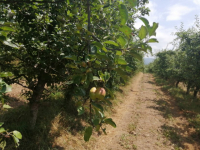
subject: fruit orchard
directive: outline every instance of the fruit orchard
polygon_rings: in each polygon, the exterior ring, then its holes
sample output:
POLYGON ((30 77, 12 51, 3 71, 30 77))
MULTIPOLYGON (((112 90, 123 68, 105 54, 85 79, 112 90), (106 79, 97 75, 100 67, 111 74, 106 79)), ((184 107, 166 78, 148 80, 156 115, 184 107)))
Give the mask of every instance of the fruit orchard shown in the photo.
POLYGON ((196 97, 198 92, 199 92, 200 86, 200 82, 199 73, 200 65, 199 61, 200 57, 199 44, 199 22, 197 17, 196 20, 195 26, 194 26, 186 30, 183 29, 183 23, 182 25, 175 34, 176 35, 176 39, 174 41, 175 50, 163 50, 163 51, 156 54, 157 59, 151 64, 147 67, 150 72, 153 72, 162 78, 172 80, 176 86, 177 87, 180 82, 184 83, 185 86, 186 84, 187 89, 186 93, 188 94, 193 91, 193 96, 196 97))
POLYGON ((75 104, 79 115, 87 114, 88 127, 86 127, 83 140, 87 141, 91 138, 92 131, 97 131, 102 130, 106 135, 106 129, 101 126, 106 123, 116 128, 115 122, 111 118, 107 118, 104 114, 104 106, 113 104, 111 102, 114 97, 113 91, 122 83, 126 83, 128 76, 133 75, 138 68, 143 64, 142 60, 145 53, 151 53, 152 49, 149 43, 158 42, 155 37, 158 23, 149 24, 148 20, 144 18, 144 15, 148 15, 150 10, 145 5, 149 0, 127 0, 123 1, 117 0, 96 0, 92 1, 88 0, 66 0, 58 2, 56 1, 21 2, 17 1, 10 3, 6 1, 2 5, 0 31, 1 50, 0 55, 0 66, 2 72, 10 72, 13 76, 2 76, 2 79, 8 84, 18 84, 22 86, 27 90, 23 93, 29 101, 30 109, 30 131, 34 131, 34 129, 37 124, 37 120, 40 102, 45 99, 46 95, 50 94, 50 89, 63 84, 65 92, 65 104, 69 105, 72 100, 75 104), (139 18, 144 24, 138 29, 134 28, 136 18, 139 18))

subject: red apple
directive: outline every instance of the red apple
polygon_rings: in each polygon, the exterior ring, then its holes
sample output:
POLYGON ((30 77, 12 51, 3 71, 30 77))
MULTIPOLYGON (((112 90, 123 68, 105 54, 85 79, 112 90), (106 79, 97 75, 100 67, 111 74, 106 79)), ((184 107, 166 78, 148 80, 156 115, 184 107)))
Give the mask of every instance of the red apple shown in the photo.
POLYGON ((104 88, 100 87, 97 88, 95 94, 96 92, 96 98, 100 100, 104 100, 104 98, 106 94, 106 92, 104 88))

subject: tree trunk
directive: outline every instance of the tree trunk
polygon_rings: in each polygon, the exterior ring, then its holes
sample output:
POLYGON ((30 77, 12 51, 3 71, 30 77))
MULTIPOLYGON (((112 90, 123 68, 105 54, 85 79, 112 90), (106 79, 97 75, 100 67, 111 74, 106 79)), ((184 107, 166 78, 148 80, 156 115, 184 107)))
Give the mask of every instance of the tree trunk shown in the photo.
POLYGON ((176 84, 176 86, 177 88, 180 81, 177 81, 176 84))
POLYGON ((196 85, 196 89, 194 91, 194 96, 196 99, 197 95, 197 94, 200 88, 197 86, 196 85))
POLYGON ((45 84, 45 82, 41 81, 43 80, 38 79, 38 82, 33 91, 33 93, 32 97, 30 101, 30 129, 32 129, 32 131, 35 127, 36 122, 37 118, 38 111, 39 107, 39 102, 43 93, 45 84))
POLYGON ((186 94, 189 94, 191 85, 189 82, 187 86, 187 90, 186 94))

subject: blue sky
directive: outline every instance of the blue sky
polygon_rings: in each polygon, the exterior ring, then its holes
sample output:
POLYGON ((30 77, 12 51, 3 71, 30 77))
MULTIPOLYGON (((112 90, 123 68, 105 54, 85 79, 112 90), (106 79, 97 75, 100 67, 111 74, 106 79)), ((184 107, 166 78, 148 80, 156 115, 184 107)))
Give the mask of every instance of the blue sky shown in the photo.
MULTIPOLYGON (((149 21, 151 25, 154 21, 155 22, 159 23, 159 28, 157 29, 157 33, 156 38, 158 39, 159 43, 153 44, 151 44, 154 53, 158 52, 159 50, 164 49, 167 47, 169 49, 173 47, 170 43, 175 38, 172 33, 176 32, 175 26, 180 27, 181 23, 181 21, 184 25, 184 29, 186 29, 194 25, 195 19, 195 15, 198 15, 200 18, 200 0, 149 0, 149 4, 147 5, 150 9, 151 11, 149 16, 145 16, 149 21)), ((136 28, 140 28, 143 23, 139 20, 137 20, 137 22, 135 26, 136 28)))

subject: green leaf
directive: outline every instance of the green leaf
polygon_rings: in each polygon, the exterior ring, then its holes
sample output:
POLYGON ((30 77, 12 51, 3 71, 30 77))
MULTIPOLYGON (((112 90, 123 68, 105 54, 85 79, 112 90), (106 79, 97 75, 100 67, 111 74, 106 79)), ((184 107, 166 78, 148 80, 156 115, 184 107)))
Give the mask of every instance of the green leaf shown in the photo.
POLYGON ((141 40, 145 38, 146 38, 147 34, 147 28, 146 27, 142 25, 141 29, 140 27, 139 35, 138 35, 141 40))
POLYGON ((73 68, 78 69, 78 67, 74 64, 69 64, 69 63, 65 66, 68 68, 73 68))
POLYGON ((93 124, 96 126, 99 125, 100 121, 101 120, 97 118, 93 120, 93 124))
POLYGON ((73 83, 78 84, 82 83, 81 82, 82 76, 78 75, 74 75, 76 76, 73 76, 73 83))
MULTIPOLYGON (((111 99, 114 99, 114 94, 109 88, 105 87, 106 91, 107 93, 108 91, 108 93, 111 97, 111 99)), ((112 105, 112 103, 108 100, 104 100, 110 105, 112 105)))
POLYGON ((18 131, 14 130, 16 131, 13 131, 13 135, 19 139, 22 139, 22 134, 18 131))
POLYGON ((80 106, 77 108, 78 114, 79 115, 80 115, 84 114, 85 110, 84 111, 84 107, 80 106))
POLYGON ((131 28, 130 28, 127 26, 122 26, 124 27, 120 27, 119 30, 124 33, 127 37, 131 37, 130 36, 132 32, 131 28))
POLYGON ((116 46, 120 46, 115 42, 110 40, 108 41, 102 42, 105 44, 110 44, 116 46))
POLYGON ((115 70, 123 79, 124 80, 126 81, 128 79, 128 75, 127 77, 126 72, 119 68, 116 68, 115 70))
POLYGON ((137 0, 128 0, 129 3, 131 7, 133 7, 137 6, 137 0))
POLYGON ((133 70, 131 67, 127 66, 126 67, 126 71, 128 72, 132 72, 133 70))
POLYGON ((132 51, 129 53, 135 58, 141 61, 142 61, 143 58, 142 55, 139 54, 139 53, 132 51))
POLYGON ((74 95, 79 96, 85 96, 86 94, 85 90, 84 89, 80 87, 76 87, 74 90, 74 95))
POLYGON ((87 127, 84 134, 84 139, 86 142, 89 141, 90 138, 92 134, 92 129, 93 131, 92 127, 87 127))
POLYGON ((6 37, 1 35, 0 36, 0 41, 2 42, 6 40, 6 37))
POLYGON ((99 131, 101 126, 100 125, 96 125, 95 127, 97 132, 98 131, 99 131))
POLYGON ((120 51, 116 51, 116 55, 117 55, 121 56, 122 54, 122 52, 120 51))
POLYGON ((9 41, 3 41, 3 45, 4 44, 13 48, 19 49, 19 47, 18 46, 14 44, 9 41))
POLYGON ((19 139, 13 135, 10 136, 12 136, 16 146, 17 148, 19 145, 19 139))
POLYGON ((5 93, 13 91, 12 90, 12 86, 11 86, 7 84, 6 85, 6 89, 5 93))
POLYGON ((158 27, 159 24, 154 22, 153 21, 153 26, 149 28, 148 27, 149 36, 156 36, 156 32, 155 32, 158 27))
POLYGON ((70 56, 65 56, 66 59, 74 60, 77 61, 77 56, 73 55, 68 55, 70 56))
POLYGON ((0 129, 0 133, 6 132, 6 131, 2 126, 0 129))
POLYGON ((5 31, 16 31, 12 28, 7 26, 2 26, 4 27, 0 27, 0 29, 1 29, 5 31))
POLYGON ((150 52, 152 55, 152 47, 149 45, 146 46, 147 48, 150 52))
POLYGON ((0 122, 0 128, 4 123, 5 122, 0 122))
POLYGON ((127 42, 124 37, 120 36, 118 36, 117 41, 121 46, 122 47, 124 47, 125 46, 127 42))
POLYGON ((87 75, 87 79, 91 82, 93 81, 93 75, 90 71, 87 75))
POLYGON ((106 128, 102 129, 102 131, 103 131, 105 135, 107 135, 106 130, 106 128))
POLYGON ((14 75, 10 72, 1 72, 0 75, 0 77, 10 77, 14 75))
POLYGON ((108 81, 110 77, 110 73, 106 72, 102 73, 102 71, 98 71, 98 74, 104 82, 107 82, 108 81))
POLYGON ((99 104, 92 102, 92 105, 98 109, 102 112, 104 111, 103 107, 99 104))
POLYGON ((6 140, 3 140, 0 144, 0 148, 2 148, 2 150, 4 150, 4 149, 6 146, 6 140))
POLYGON ((127 65, 127 63, 124 57, 120 56, 121 57, 117 58, 116 63, 120 65, 127 65))
POLYGON ((13 108, 11 106, 4 104, 3 107, 5 109, 13 108))
POLYGON ((103 47, 103 45, 99 42, 94 41, 93 43, 92 41, 92 44, 100 48, 101 50, 103 47))
POLYGON ((146 18, 142 17, 138 18, 141 20, 142 20, 146 27, 149 28, 150 27, 149 22, 146 18))
POLYGON ((158 43, 158 40, 156 38, 153 38, 149 39, 148 43, 158 43))
POLYGON ((128 11, 125 5, 121 4, 119 6, 119 13, 121 17, 121 24, 124 25, 125 25, 128 19, 128 11))
POLYGON ((105 52, 109 51, 104 47, 101 49, 105 52))
POLYGON ((101 80, 99 77, 95 76, 93 76, 93 81, 96 81, 101 80))
POLYGON ((115 123, 111 118, 106 118, 108 119, 104 119, 104 121, 105 123, 110 125, 114 127, 115 128, 116 128, 116 124, 115 123))

